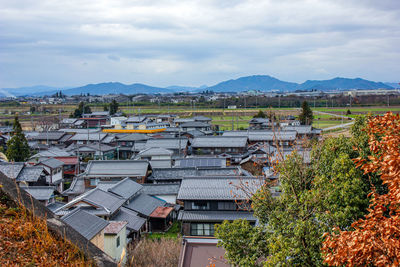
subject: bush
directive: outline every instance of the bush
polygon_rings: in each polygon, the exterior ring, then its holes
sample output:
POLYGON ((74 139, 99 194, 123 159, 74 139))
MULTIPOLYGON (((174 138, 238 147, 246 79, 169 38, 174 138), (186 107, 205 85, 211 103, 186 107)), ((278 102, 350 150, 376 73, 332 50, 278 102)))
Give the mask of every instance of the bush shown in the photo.
POLYGON ((181 239, 163 239, 158 240, 146 239, 141 240, 135 248, 128 248, 128 257, 129 261, 128 266, 132 266, 153 267, 151 266, 163 267, 178 266, 180 252, 182 241, 181 239))

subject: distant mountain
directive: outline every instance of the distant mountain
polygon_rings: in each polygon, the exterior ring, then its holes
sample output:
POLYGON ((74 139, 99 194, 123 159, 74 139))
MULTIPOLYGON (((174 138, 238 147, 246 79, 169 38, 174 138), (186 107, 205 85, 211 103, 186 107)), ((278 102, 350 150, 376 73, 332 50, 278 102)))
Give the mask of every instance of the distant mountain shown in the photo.
POLYGON ((204 89, 208 87, 205 85, 199 86, 201 87, 196 87, 182 86, 172 85, 174 86, 169 86, 164 89, 166 89, 171 90, 177 92, 187 92, 203 90, 204 89))
POLYGON ((397 89, 400 88, 400 83, 389 82, 385 82, 385 84, 392 87, 397 89))
POLYGON ((301 84, 296 88, 299 90, 310 90, 314 89, 319 90, 334 90, 338 89, 338 90, 361 89, 394 89, 390 86, 381 82, 375 82, 366 80, 359 78, 352 79, 346 78, 342 78, 338 77, 330 80, 309 80, 301 84))
POLYGON ((59 91, 60 89, 56 87, 52 87, 43 85, 38 85, 36 86, 25 87, 15 88, 4 88, 0 89, 0 95, 8 97, 30 95, 37 93, 52 91, 59 91))
POLYGON ((48 95, 52 95, 61 90, 64 94, 69 95, 89 94, 94 95, 117 94, 149 94, 162 93, 185 92, 200 92, 206 90, 210 90, 216 92, 239 92, 253 90, 266 91, 270 91, 274 90, 279 91, 312 90, 314 89, 323 91, 330 90, 368 89, 393 89, 393 87, 398 87, 395 83, 391 86, 392 84, 370 81, 359 78, 352 79, 346 78, 336 78, 329 80, 309 80, 301 84, 283 81, 267 75, 256 75, 252 76, 243 77, 233 80, 224 81, 213 86, 208 87, 206 86, 195 87, 181 86, 170 86, 165 88, 149 86, 144 84, 136 83, 128 85, 117 82, 112 82, 93 84, 89 84, 84 86, 73 88, 66 88, 43 86, 38 86, 15 88, 6 88, 0 89, 0 97, 4 96, 8 97, 12 96, 33 95, 39 96, 48 95))
POLYGON ((142 93, 146 94, 163 93, 171 93, 171 90, 163 88, 149 86, 144 84, 137 83, 129 85, 126 85, 122 83, 116 82, 107 82, 109 83, 90 84, 80 87, 70 89, 63 91, 64 94, 71 95, 77 95, 82 93, 86 94, 88 93, 94 95, 113 94, 117 94, 121 93, 126 94, 138 94, 142 93))
POLYGON ((252 76, 242 77, 235 80, 230 80, 219 83, 216 85, 207 88, 207 90, 211 90, 215 92, 237 92, 253 90, 268 91, 272 90, 287 91, 295 90, 299 84, 288 82, 282 81, 270 76, 264 75, 256 75, 252 76))

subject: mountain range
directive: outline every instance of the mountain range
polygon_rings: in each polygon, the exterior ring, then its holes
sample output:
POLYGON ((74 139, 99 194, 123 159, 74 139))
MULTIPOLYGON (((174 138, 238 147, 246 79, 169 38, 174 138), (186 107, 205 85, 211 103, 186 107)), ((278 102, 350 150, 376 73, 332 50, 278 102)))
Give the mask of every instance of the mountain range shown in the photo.
POLYGON ((38 86, 15 88, 4 88, 0 89, 0 94, 7 97, 12 96, 21 96, 28 95, 35 96, 52 95, 61 90, 65 95, 78 95, 82 93, 95 95, 114 94, 146 94, 163 93, 186 92, 200 92, 206 90, 217 92, 239 92, 253 90, 257 90, 266 92, 271 91, 280 91, 287 92, 299 90, 305 91, 312 90, 322 90, 320 91, 335 90, 364 89, 393 89, 396 83, 388 83, 376 82, 358 78, 353 79, 347 78, 342 78, 338 77, 330 80, 308 80, 302 84, 279 80, 279 79, 266 75, 256 75, 243 77, 233 80, 224 81, 212 86, 189 87, 183 86, 156 87, 138 83, 131 84, 129 85, 117 82, 112 82, 93 84, 89 84, 84 86, 72 88, 66 88, 43 86, 38 86))

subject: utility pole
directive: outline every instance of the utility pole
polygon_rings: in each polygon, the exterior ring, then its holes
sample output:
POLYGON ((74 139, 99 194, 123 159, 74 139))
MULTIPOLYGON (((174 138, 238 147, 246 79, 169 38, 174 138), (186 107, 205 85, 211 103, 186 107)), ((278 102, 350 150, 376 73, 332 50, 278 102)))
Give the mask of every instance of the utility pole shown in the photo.
POLYGON ((234 129, 234 116, 232 114, 232 132, 234 129))
POLYGON ((389 108, 390 104, 390 96, 391 95, 387 94, 387 105, 389 108))
POLYGON ((281 97, 279 93, 278 97, 278 101, 279 105, 278 103, 278 107, 280 110, 280 97, 281 97))

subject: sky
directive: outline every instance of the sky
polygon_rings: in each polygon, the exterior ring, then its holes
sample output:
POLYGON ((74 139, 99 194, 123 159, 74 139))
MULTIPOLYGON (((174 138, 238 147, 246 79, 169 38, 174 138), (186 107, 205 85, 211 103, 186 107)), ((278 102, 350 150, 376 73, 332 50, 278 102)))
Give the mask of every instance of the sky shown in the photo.
POLYGON ((62 86, 79 86, 91 83, 116 81, 128 84, 139 82, 155 86, 183 85, 190 86, 213 85, 224 80, 250 75, 270 75, 282 80, 294 82, 341 77, 353 78, 358 77, 376 81, 392 82, 400 80, 400 0, 236 0, 170 0, 149 0, 145 1, 125 0, 67 0, 63 1, 49 0, 0 0, 0 88, 39 85, 62 86))

